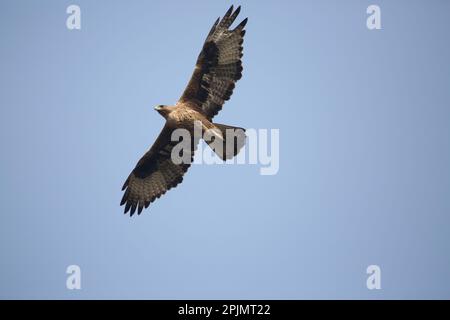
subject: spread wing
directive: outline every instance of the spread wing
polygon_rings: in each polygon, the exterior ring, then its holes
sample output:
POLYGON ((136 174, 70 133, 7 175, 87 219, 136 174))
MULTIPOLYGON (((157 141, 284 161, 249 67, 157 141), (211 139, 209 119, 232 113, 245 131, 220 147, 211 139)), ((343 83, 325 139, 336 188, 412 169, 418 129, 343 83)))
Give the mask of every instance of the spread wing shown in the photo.
POLYGON ((236 18, 240 11, 240 5, 233 13, 233 6, 231 6, 222 19, 217 19, 206 39, 201 52, 198 57, 195 69, 186 89, 180 99, 180 102, 190 101, 201 107, 205 115, 211 120, 222 108, 224 102, 228 100, 232 94, 236 82, 241 78, 243 69, 241 60, 243 47, 242 46, 245 33, 244 28, 247 22, 247 18, 242 21, 235 29, 231 30, 228 29, 236 18))
POLYGON ((190 149, 183 149, 182 152, 189 152, 191 162, 187 163, 175 164, 171 158, 172 149, 180 142, 176 141, 171 141, 171 135, 173 130, 166 125, 151 148, 138 162, 136 166, 127 179, 122 188, 125 192, 121 201, 120 205, 125 205, 124 213, 130 212, 130 217, 136 212, 136 208, 139 215, 145 206, 146 208, 155 200, 172 188, 176 187, 183 180, 183 176, 190 166, 198 141, 191 140, 190 149))

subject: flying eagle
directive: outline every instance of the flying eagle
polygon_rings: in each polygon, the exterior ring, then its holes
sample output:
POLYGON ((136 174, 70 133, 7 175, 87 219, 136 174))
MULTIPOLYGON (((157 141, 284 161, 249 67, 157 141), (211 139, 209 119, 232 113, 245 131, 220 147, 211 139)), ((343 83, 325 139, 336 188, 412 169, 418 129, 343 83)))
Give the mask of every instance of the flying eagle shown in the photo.
POLYGON ((188 84, 181 97, 174 106, 159 105, 154 108, 167 120, 163 128, 153 145, 138 162, 136 166, 126 180, 122 188, 125 192, 121 201, 120 206, 125 205, 124 213, 130 212, 130 217, 137 211, 138 215, 153 202, 168 190, 177 186, 182 180, 192 161, 199 139, 194 138, 194 123, 201 123, 202 133, 209 130, 213 137, 208 144, 215 140, 220 141, 225 145, 226 131, 231 130, 237 133, 233 138, 233 148, 225 148, 213 151, 223 160, 229 159, 236 155, 245 143, 245 130, 241 128, 219 124, 212 122, 213 117, 221 110, 225 101, 229 100, 236 83, 242 76, 243 39, 245 34, 244 28, 247 22, 247 18, 233 29, 229 29, 240 12, 240 5, 234 12, 232 5, 222 19, 218 18, 212 27, 199 54, 194 71, 188 84), (191 161, 180 163, 174 162, 171 156, 172 150, 180 141, 172 141, 172 133, 179 128, 187 129, 192 136, 189 150, 182 150, 191 161))

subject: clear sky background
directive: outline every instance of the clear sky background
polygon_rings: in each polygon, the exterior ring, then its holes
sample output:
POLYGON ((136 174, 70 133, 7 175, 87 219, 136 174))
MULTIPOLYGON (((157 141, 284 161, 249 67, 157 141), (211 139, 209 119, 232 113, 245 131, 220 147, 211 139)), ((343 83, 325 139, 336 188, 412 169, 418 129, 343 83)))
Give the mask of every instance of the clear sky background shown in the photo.
POLYGON ((215 19, 225 13, 232 1, 2 1, 0 7, 0 144, 1 148, 0 185, 0 298, 148 298, 153 299, 242 298, 295 299, 312 298, 450 298, 450 90, 449 1, 242 1, 240 20, 249 16, 244 47, 244 73, 233 95, 215 121, 232 125, 280 130, 280 170, 276 176, 260 176, 258 165, 194 165, 182 184, 151 205, 141 216, 123 216, 121 186, 136 162, 154 140, 163 125, 163 118, 153 110, 154 105, 175 103, 186 85, 205 37, 215 19), (82 30, 73 32, 66 28, 66 7, 77 3, 81 8, 82 30), (366 29, 366 9, 371 3, 381 6, 382 31, 366 29), (73 264, 81 266, 82 290, 66 290, 66 267, 73 264), (380 265, 382 290, 366 289, 366 267, 373 264, 380 265))

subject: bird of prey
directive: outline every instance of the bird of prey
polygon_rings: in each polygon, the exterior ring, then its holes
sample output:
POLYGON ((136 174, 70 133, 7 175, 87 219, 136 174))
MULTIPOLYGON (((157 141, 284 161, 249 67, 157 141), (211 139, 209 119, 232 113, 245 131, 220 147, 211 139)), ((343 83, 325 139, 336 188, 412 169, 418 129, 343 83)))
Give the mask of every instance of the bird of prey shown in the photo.
POLYGON ((164 105, 159 105, 154 108, 166 119, 165 125, 151 148, 144 154, 126 180, 123 186, 124 194, 120 204, 125 206, 124 213, 130 212, 130 217, 137 211, 138 215, 156 199, 182 182, 183 176, 188 169, 199 141, 193 137, 194 123, 201 123, 202 132, 211 130, 213 138, 208 143, 217 139, 225 144, 226 131, 232 130, 236 133, 233 139, 233 147, 220 150, 214 150, 219 157, 224 160, 229 159, 236 155, 245 143, 245 134, 242 128, 213 123, 212 119, 222 108, 225 101, 229 100, 236 83, 242 76, 243 39, 245 34, 244 28, 247 22, 247 17, 233 29, 229 29, 240 12, 240 6, 234 12, 232 5, 222 18, 218 18, 213 25, 207 36, 197 60, 195 68, 186 88, 176 104, 172 106, 164 105), (173 149, 179 141, 172 141, 172 133, 179 128, 187 129, 192 136, 189 150, 183 149, 181 153, 186 152, 190 161, 181 163, 174 161, 171 156, 173 149))

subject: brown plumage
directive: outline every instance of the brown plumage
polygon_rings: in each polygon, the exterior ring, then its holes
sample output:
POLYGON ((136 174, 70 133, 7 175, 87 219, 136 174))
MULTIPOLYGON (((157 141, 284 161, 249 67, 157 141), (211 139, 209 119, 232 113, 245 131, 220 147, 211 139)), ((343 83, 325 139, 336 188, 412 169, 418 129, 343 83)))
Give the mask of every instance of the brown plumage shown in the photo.
POLYGON ((247 22, 247 18, 233 29, 229 29, 241 10, 239 6, 233 13, 233 6, 231 6, 222 19, 218 18, 211 29, 199 54, 193 74, 183 94, 175 106, 159 106, 155 108, 166 120, 164 127, 151 148, 139 161, 123 185, 124 194, 120 205, 125 205, 125 214, 129 211, 131 216, 137 211, 138 215, 153 202, 167 191, 182 182, 184 173, 189 169, 190 163, 175 164, 171 158, 171 151, 179 141, 171 142, 171 135, 174 130, 180 128, 187 129, 191 134, 191 149, 182 151, 192 160, 199 141, 194 141, 193 129, 195 120, 201 122, 203 132, 211 128, 214 133, 214 139, 220 139, 224 146, 223 150, 213 150, 223 159, 229 159, 236 155, 245 143, 245 135, 242 128, 223 125, 212 123, 212 119, 222 108, 225 101, 229 100, 236 83, 242 76, 242 45, 245 32, 244 28, 247 22), (229 128, 238 133, 233 150, 225 150, 225 132, 229 128))

